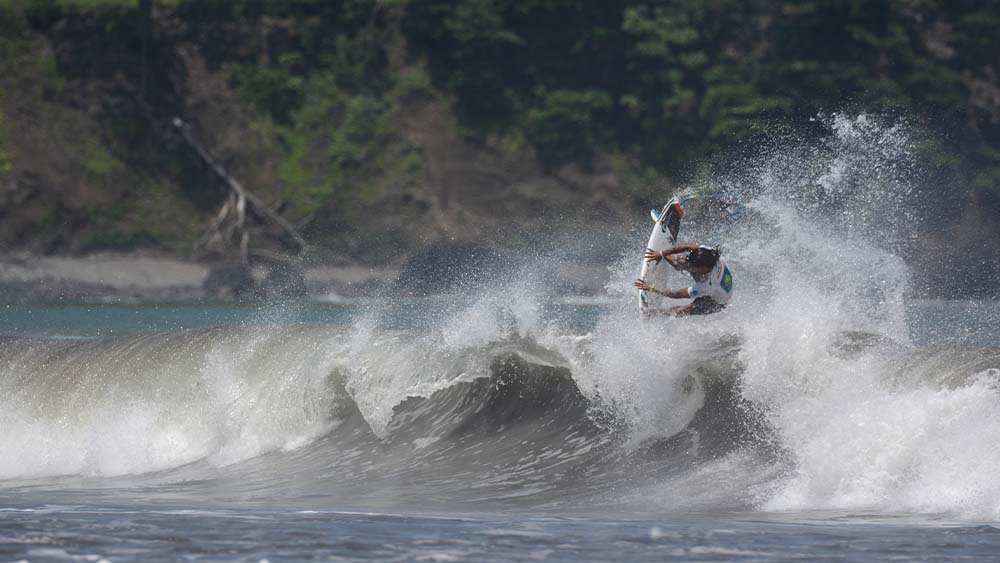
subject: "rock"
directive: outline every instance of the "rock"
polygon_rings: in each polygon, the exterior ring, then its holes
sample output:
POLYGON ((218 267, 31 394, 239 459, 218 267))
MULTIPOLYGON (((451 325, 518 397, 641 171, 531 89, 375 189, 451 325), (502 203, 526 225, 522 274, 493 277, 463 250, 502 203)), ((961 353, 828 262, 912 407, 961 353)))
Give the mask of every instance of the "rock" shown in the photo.
POLYGON ((256 284, 251 269, 241 264, 222 264, 212 268, 205 280, 203 287, 205 296, 209 299, 224 300, 246 300, 254 298, 256 284))
POLYGON ((470 242, 440 241, 432 244, 425 250, 411 257, 402 267, 397 282, 397 287, 405 292, 417 295, 440 293, 460 289, 466 289, 474 285, 479 285, 500 274, 505 263, 504 258, 496 249, 479 243, 470 242))

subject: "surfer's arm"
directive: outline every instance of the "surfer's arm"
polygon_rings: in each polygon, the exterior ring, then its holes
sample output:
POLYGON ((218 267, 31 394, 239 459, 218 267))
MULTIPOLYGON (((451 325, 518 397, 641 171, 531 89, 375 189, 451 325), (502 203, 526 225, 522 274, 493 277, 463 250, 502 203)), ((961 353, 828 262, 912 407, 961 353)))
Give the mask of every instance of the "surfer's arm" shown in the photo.
POLYGON ((664 288, 662 289, 658 288, 654 291, 669 298, 680 299, 689 298, 688 288, 670 289, 672 288, 664 288))
POLYGON ((660 256, 664 258, 667 256, 692 251, 700 247, 700 244, 686 243, 681 243, 659 251, 660 256))
POLYGON ((699 244, 686 243, 682 243, 660 250, 655 250, 651 248, 647 248, 645 255, 646 262, 655 262, 659 264, 660 260, 667 259, 676 269, 677 263, 669 258, 672 255, 691 251, 699 247, 699 244))
POLYGON ((634 284, 638 289, 658 294, 671 298, 681 299, 682 298, 688 298, 689 296, 688 288, 670 289, 672 288, 658 288, 654 285, 641 279, 635 282, 634 284))

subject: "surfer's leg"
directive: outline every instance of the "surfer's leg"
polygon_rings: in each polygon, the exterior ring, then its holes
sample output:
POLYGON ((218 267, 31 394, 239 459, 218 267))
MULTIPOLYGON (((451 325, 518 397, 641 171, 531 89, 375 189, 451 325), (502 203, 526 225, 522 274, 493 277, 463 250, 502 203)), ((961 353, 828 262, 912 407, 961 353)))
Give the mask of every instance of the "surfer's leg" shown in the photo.
POLYGON ((692 314, 696 314, 693 307, 693 304, 688 304, 690 305, 672 307, 664 313, 676 316, 686 316, 692 314))
POLYGON ((726 306, 710 297, 705 296, 697 298, 688 306, 691 309, 689 314, 709 314, 721 311, 726 306))

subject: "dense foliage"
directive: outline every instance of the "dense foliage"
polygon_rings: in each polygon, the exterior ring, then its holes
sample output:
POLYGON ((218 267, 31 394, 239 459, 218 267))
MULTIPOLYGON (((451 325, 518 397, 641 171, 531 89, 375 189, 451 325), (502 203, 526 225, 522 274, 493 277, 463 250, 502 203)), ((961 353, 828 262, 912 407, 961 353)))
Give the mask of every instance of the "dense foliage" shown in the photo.
POLYGON ((791 116, 801 121, 822 111, 900 112, 925 118, 933 126, 945 130, 956 144, 946 152, 965 154, 978 161, 976 186, 997 188, 1000 181, 1000 91, 997 62, 1000 51, 1000 20, 994 3, 970 1, 850 0, 742 0, 589 2, 572 0, 413 0, 407 4, 407 32, 412 44, 426 56, 436 82, 455 95, 457 109, 473 129, 522 129, 533 142, 557 155, 601 146, 637 154, 660 167, 712 154, 752 135, 757 124, 791 116))
POLYGON ((406 38, 407 65, 425 63, 435 86, 449 96, 469 135, 497 134, 527 139, 546 161, 587 158, 595 148, 619 153, 666 173, 752 137, 762 124, 801 123, 820 112, 869 111, 916 116, 949 138, 949 146, 931 147, 937 162, 971 172, 965 182, 983 189, 1000 186, 1000 86, 996 53, 1000 51, 1000 17, 991 2, 927 0, 630 0, 623 2, 591 2, 579 0, 351 0, 298 2, 191 2, 181 6, 183 18, 214 30, 226 20, 274 18, 285 23, 284 33, 270 33, 265 45, 250 37, 221 46, 221 58, 243 50, 232 76, 246 97, 273 116, 288 151, 282 174, 295 198, 311 209, 356 180, 356 173, 386 141, 385 118, 394 101, 385 97, 404 68, 390 63, 392 49, 399 49, 398 29, 406 38), (311 182, 301 156, 317 126, 332 140, 322 166, 314 167, 311 182))
POLYGON ((6 134, 4 129, 3 114, 0 112, 0 174, 4 174, 9 173, 10 169, 9 155, 8 154, 5 147, 6 141, 6 134))
MULTIPOLYGON (((622 174, 671 176, 785 122, 800 126, 819 113, 868 111, 904 115, 937 130, 940 142, 922 148, 950 185, 996 197, 1000 190, 1000 18, 993 3, 968 0, 625 0, 618 2, 561 0, 0 0, 0 177, 26 168, 24 152, 14 148, 26 120, 51 144, 65 144, 66 172, 111 195, 34 213, 49 224, 100 222, 115 230, 131 219, 133 230, 95 238, 95 246, 167 239, 191 232, 192 205, 209 214, 222 195, 208 171, 180 143, 168 125, 172 116, 199 111, 232 93, 254 126, 237 131, 246 144, 216 145, 237 155, 229 161, 282 203, 282 212, 295 222, 319 215, 316 232, 336 235, 359 227, 358 209, 379 202, 388 187, 420 183, 428 167, 427 156, 401 129, 406 99, 432 99, 457 115, 464 141, 537 156, 543 167, 590 160, 597 153, 613 157, 622 174), (227 92, 212 90, 191 101, 206 76, 222 76, 227 92), (149 214, 127 196, 144 189, 143 200, 174 208, 149 214), (182 209, 189 223, 161 219, 182 209), (194 60, 208 65, 203 74, 192 74, 194 60)), ((54 206, 27 192, 47 181, 44 174, 22 174, 19 201, 54 206)), ((201 116, 208 125, 229 125, 221 111, 201 116)))

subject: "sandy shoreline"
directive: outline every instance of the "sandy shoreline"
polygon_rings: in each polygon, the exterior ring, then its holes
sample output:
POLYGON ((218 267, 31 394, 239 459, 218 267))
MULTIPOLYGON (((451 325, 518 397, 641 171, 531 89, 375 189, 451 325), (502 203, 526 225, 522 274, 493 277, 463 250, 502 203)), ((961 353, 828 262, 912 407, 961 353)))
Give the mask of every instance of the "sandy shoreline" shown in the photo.
MULTIPOLYGON (((0 257, 0 302, 11 303, 81 302, 88 303, 122 302, 127 303, 150 302, 230 301, 240 298, 266 298, 275 292, 274 274, 266 267, 260 266, 244 270, 230 264, 197 262, 165 257, 105 254, 75 257, 54 257, 21 255, 0 257), (245 295, 240 295, 239 289, 247 290, 245 295)), ((397 276, 398 269, 357 266, 323 266, 295 268, 295 292, 311 296, 354 297, 397 276)))
MULTIPOLYGON (((206 301, 264 300, 279 297, 305 297, 328 301, 357 298, 393 290, 400 273, 400 268, 357 265, 320 265, 271 268, 263 265, 245 269, 229 263, 204 263, 167 257, 123 254, 96 254, 76 257, 59 257, 24 255, 0 256, 0 303, 176 303, 206 301)), ((606 267, 568 263, 546 264, 545 278, 551 287, 562 296, 590 297, 603 294, 608 274, 606 267)))

